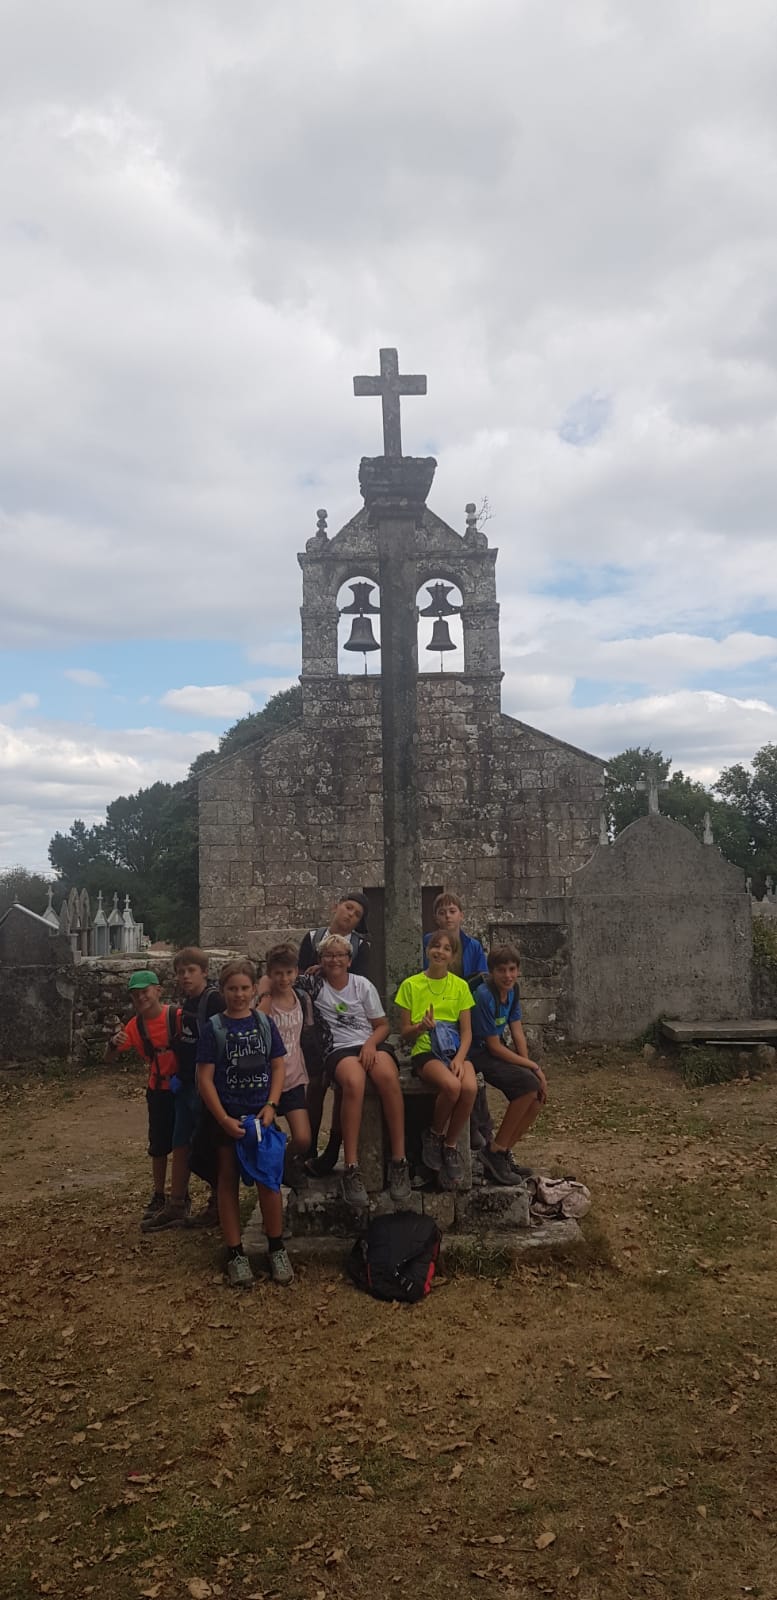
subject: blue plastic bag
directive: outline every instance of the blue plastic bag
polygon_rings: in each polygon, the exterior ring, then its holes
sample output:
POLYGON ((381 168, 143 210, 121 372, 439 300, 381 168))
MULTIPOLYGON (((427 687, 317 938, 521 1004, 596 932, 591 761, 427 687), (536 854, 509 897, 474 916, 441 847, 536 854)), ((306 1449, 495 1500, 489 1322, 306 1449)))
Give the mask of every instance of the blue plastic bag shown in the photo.
POLYGON ((247 1115, 240 1119, 245 1131, 244 1137, 235 1143, 239 1167, 243 1182, 248 1185, 258 1183, 277 1193, 281 1188, 287 1139, 285 1134, 273 1123, 264 1127, 257 1116, 247 1115))
POLYGON ((454 1026, 446 1022, 437 1022, 432 1029, 430 1036, 430 1046, 435 1058, 449 1065, 460 1048, 461 1041, 459 1032, 454 1026))

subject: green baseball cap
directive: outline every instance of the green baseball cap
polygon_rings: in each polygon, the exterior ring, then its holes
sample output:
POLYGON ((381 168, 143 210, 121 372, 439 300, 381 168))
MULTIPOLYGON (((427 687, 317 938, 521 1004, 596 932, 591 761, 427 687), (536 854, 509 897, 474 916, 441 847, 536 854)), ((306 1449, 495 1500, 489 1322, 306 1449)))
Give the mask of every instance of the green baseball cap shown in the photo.
POLYGON ((157 975, 151 970, 140 970, 133 973, 128 984, 129 991, 144 989, 151 986, 160 986, 160 981, 157 975))

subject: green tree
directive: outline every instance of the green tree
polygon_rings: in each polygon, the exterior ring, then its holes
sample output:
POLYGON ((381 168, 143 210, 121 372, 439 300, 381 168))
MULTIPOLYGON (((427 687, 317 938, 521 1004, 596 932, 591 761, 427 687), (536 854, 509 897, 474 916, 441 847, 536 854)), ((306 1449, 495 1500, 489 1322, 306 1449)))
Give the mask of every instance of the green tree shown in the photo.
POLYGON ((630 747, 608 761, 605 777, 605 806, 610 833, 617 834, 639 817, 648 814, 648 794, 637 787, 638 783, 643 780, 649 767, 655 763, 660 781, 667 780, 672 760, 664 758, 660 751, 653 751, 651 747, 630 747))
POLYGON ((705 814, 709 814, 715 842, 727 858, 748 872, 752 871, 752 854, 742 813, 724 797, 716 797, 714 790, 687 776, 679 769, 670 774, 671 759, 648 747, 633 747, 612 758, 607 767, 605 786, 605 803, 610 831, 614 835, 649 810, 647 792, 636 787, 654 762, 661 783, 660 808, 663 814, 689 827, 700 840, 703 836, 705 814))
POLYGON ((39 915, 46 909, 48 887, 55 887, 53 879, 29 870, 22 866, 15 866, 0 872, 0 917, 16 902, 39 915))
POLYGON ((77 882, 80 888, 83 876, 95 862, 104 861, 107 869, 109 865, 109 858, 105 844, 104 829, 98 825, 89 829, 81 819, 75 819, 67 834, 56 832, 48 847, 49 859, 58 876, 67 882, 68 888, 77 882))
POLYGON ((736 817, 746 844, 746 859, 741 863, 752 878, 757 891, 762 893, 766 876, 777 876, 777 744, 766 744, 754 755, 750 771, 739 762, 722 771, 715 786, 727 808, 736 817))

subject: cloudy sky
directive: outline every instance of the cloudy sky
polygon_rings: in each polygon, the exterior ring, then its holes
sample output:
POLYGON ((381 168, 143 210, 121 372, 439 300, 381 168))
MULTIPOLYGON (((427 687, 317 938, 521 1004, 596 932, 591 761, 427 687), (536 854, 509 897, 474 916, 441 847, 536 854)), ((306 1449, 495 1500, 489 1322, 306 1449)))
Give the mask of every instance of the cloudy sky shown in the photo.
POLYGON ((489 499, 502 607, 505 709, 602 756, 647 741, 704 778, 777 737, 777 13, 772 0, 427 0, 267 0, 257 6, 186 0, 0 0, 0 336, 0 863, 44 867, 50 832, 159 777, 173 779, 234 720, 297 675, 300 584, 296 558, 324 505, 335 528, 358 508, 357 460, 379 450, 379 404, 352 398, 352 373, 375 371, 379 345, 398 344, 403 370, 429 373, 429 398, 405 402, 404 448, 439 458, 431 505, 463 531, 465 501, 489 499))

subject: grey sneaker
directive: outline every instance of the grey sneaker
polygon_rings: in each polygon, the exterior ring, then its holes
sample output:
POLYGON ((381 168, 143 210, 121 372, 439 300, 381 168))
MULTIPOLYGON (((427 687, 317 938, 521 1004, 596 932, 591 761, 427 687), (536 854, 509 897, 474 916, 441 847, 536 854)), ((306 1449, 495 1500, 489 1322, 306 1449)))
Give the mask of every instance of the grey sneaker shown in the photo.
POLYGON ((294 1271, 286 1249, 282 1248, 278 1250, 270 1251, 269 1258, 270 1274, 273 1282, 280 1285, 287 1286, 294 1281, 294 1271))
POLYGON ((247 1257, 242 1250, 238 1254, 228 1260, 226 1270, 227 1281, 231 1287, 248 1289, 252 1287, 255 1280, 247 1257))
POLYGON ((145 1217, 141 1224, 141 1231, 145 1233, 163 1230, 184 1225, 187 1215, 186 1203, 175 1203, 170 1199, 146 1221, 145 1217))
POLYGON ((455 1147, 444 1145, 442 1152, 442 1167, 438 1177, 438 1182, 441 1189, 448 1190, 455 1190, 460 1186, 464 1175, 462 1161, 458 1151, 455 1147))
POLYGON ((534 1171, 531 1167, 519 1165, 515 1160, 511 1150, 507 1155, 512 1170, 520 1180, 524 1180, 532 1177, 535 1175, 534 1171))
POLYGON ((481 1152, 482 1163, 486 1172, 496 1183, 506 1186, 514 1186, 522 1182, 520 1174, 516 1172, 510 1159, 508 1152, 488 1147, 481 1152))
POLYGON ((391 1201, 397 1203, 410 1199, 412 1191, 407 1160, 391 1160, 388 1165, 388 1188, 391 1201))
POLYGON ((347 1204, 357 1211, 368 1210, 369 1200, 358 1165, 345 1166, 342 1181, 342 1195, 347 1204))
POLYGON ((166 1202, 164 1193, 154 1191, 142 1214, 140 1227, 143 1232, 149 1222, 155 1217, 164 1209, 166 1202))
POLYGON ((431 1172, 440 1173, 443 1163, 443 1136, 436 1133, 429 1127, 422 1132, 422 1159, 424 1166, 431 1172))

